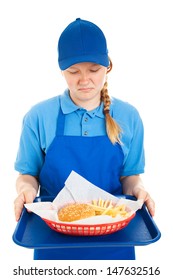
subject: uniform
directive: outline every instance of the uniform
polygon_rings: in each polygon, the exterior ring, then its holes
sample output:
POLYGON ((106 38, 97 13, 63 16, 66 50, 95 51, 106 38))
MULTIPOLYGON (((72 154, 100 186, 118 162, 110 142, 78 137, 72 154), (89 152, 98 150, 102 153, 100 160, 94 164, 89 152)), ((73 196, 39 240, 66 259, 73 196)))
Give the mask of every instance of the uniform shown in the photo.
MULTIPOLYGON (((24 116, 22 131, 19 148, 14 168, 22 174, 29 174, 33 176, 38 176, 40 184, 40 195, 45 195, 56 196, 60 190, 64 187, 64 183, 72 170, 73 170, 94 184, 115 195, 122 194, 122 188, 119 180, 120 176, 128 176, 143 173, 145 164, 143 142, 143 125, 138 111, 130 104, 115 98, 111 99, 110 113, 122 129, 121 139, 122 145, 116 143, 114 146, 110 141, 106 133, 105 122, 105 117, 103 113, 103 103, 95 109, 89 112, 73 103, 69 95, 69 91, 65 90, 63 94, 44 101, 32 107, 30 111, 24 116)), ((106 248, 98 247, 100 248, 54 249, 37 249, 34 253, 34 259, 119 259, 135 259, 134 247, 122 247, 106 248)))

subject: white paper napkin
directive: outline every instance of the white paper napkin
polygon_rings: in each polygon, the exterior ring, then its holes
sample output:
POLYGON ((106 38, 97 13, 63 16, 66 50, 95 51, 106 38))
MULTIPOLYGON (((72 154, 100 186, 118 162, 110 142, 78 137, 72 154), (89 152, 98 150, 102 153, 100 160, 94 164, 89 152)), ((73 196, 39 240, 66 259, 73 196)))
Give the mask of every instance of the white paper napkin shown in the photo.
MULTIPOLYGON (((55 222, 64 223, 60 221, 59 222, 57 213, 60 208, 65 205, 69 203, 76 203, 74 202, 86 203, 90 202, 95 199, 111 200, 113 202, 117 204, 125 204, 130 210, 131 208, 130 215, 131 215, 135 212, 142 207, 143 201, 141 200, 134 201, 132 200, 121 198, 116 197, 96 186, 78 174, 76 172, 72 171, 66 181, 63 189, 61 190, 53 201, 54 202, 37 202, 25 204, 25 207, 29 210, 41 217, 49 220, 55 222)), ((107 215, 97 216, 77 221, 70 223, 79 224, 92 224, 111 223, 120 220, 125 219, 120 216, 113 218, 107 215)))

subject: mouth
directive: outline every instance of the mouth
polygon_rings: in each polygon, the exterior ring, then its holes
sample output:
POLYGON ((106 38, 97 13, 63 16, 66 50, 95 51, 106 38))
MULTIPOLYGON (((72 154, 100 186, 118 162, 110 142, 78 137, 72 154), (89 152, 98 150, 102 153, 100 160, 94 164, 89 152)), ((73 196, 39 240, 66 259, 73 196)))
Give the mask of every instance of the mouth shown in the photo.
POLYGON ((91 91, 93 88, 79 88, 78 90, 80 91, 87 92, 91 91))

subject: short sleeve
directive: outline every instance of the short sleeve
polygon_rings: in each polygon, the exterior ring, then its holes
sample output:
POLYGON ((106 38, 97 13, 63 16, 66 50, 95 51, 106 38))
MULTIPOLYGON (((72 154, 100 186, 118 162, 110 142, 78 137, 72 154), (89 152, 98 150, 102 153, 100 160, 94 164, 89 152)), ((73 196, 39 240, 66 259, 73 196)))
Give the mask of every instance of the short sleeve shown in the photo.
POLYGON ((124 154, 124 162, 122 171, 121 175, 123 176, 127 176, 139 174, 144 173, 145 164, 144 143, 144 128, 142 120, 138 112, 134 107, 132 111, 131 109, 131 114, 129 115, 127 124, 123 126, 122 139, 122 147, 124 154))
POLYGON ((19 147, 15 163, 15 170, 20 172, 22 174, 28 174, 33 176, 37 176, 39 173, 43 164, 44 160, 44 153, 40 145, 39 135, 37 127, 38 127, 38 121, 36 117, 32 115, 32 117, 29 113, 23 118, 22 130, 19 145, 19 147))

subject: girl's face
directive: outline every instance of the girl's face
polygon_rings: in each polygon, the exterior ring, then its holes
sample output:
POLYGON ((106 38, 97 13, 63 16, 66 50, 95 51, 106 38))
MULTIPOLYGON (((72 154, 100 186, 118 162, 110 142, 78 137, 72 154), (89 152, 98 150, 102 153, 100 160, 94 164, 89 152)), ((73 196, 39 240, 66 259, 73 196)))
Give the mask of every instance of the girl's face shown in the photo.
POLYGON ((75 64, 63 71, 63 74, 68 86, 70 92, 70 96, 73 101, 76 105, 80 106, 88 110, 91 110, 99 106, 100 102, 100 94, 106 80, 106 78, 107 68, 98 64, 97 64, 85 62, 83 63, 75 64))

